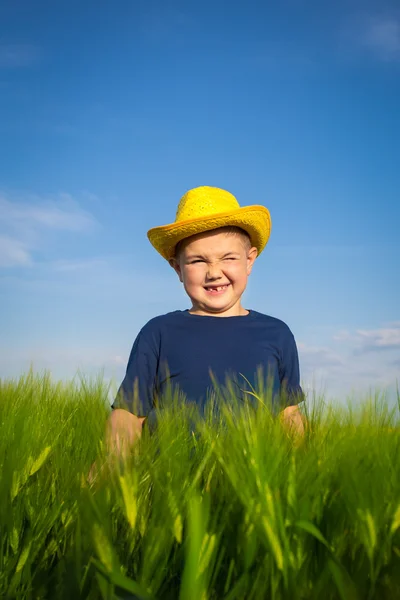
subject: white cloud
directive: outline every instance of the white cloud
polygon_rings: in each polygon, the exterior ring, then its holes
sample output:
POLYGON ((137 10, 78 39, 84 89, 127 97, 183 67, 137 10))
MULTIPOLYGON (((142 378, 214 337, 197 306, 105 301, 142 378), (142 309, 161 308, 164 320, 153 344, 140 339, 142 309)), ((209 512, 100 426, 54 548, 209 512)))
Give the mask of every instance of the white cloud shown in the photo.
POLYGON ((311 345, 299 342, 298 346, 301 372, 306 388, 317 386, 324 388, 327 392, 340 396, 353 390, 360 390, 367 391, 371 388, 388 389, 395 390, 396 380, 400 379, 399 369, 400 361, 400 322, 395 322, 378 329, 339 330, 332 338, 333 345, 311 345))
POLYGON ((36 46, 28 44, 0 44, 0 68, 5 68, 12 69, 32 66, 37 63, 40 57, 40 51, 36 46))
POLYGON ((362 39, 365 45, 368 47, 384 60, 400 60, 400 17, 391 16, 389 17, 371 17, 366 20, 362 39))
POLYGON ((93 216, 89 213, 83 210, 75 200, 69 194, 59 194, 56 199, 42 199, 34 196, 25 201, 12 201, 4 196, 0 196, 0 222, 14 228, 22 226, 27 227, 43 227, 51 229, 64 230, 77 232, 91 230, 96 222, 93 216))
POLYGON ((322 365, 324 368, 342 366, 344 363, 344 357, 339 354, 328 347, 312 346, 299 342, 298 347, 299 353, 301 353, 304 362, 310 365, 316 365, 314 364, 322 365))
POLYGON ((11 199, 5 195, 0 193, 0 235, 2 239, 2 256, 0 260, 0 266, 4 267, 23 266, 33 263, 33 252, 38 246, 42 246, 45 241, 46 234, 55 231, 78 233, 84 233, 92 231, 96 228, 97 222, 93 215, 83 209, 76 200, 67 194, 59 194, 55 197, 49 198, 39 198, 35 196, 28 196, 23 199, 11 199))
POLYGON ((0 235, 0 267, 24 266, 28 266, 32 264, 32 260, 29 252, 24 243, 18 240, 9 237, 5 235, 0 235))
POLYGON ((346 330, 342 330, 332 337, 336 341, 346 341, 352 343, 355 353, 362 353, 385 350, 400 349, 400 322, 393 322, 384 327, 376 329, 359 329, 352 333, 346 330))
POLYGON ((351 335, 349 331, 347 330, 339 330, 334 336, 333 334, 333 339, 336 341, 340 341, 347 340, 351 338, 351 335))
POLYGON ((358 330, 357 335, 360 342, 361 350, 364 351, 388 349, 396 348, 400 349, 400 326, 396 326, 398 327, 375 329, 377 330, 358 330))
POLYGON ((127 363, 127 359, 121 356, 117 355, 115 356, 113 356, 110 360, 110 362, 115 364, 116 365, 120 365, 126 367, 127 363))
POLYGON ((52 262, 48 266, 53 270, 57 272, 64 272, 62 273, 70 272, 89 271, 98 267, 101 268, 108 268, 109 264, 106 259, 98 258, 92 258, 94 259, 82 260, 60 260, 52 262))
POLYGON ((344 29, 344 34, 347 42, 349 42, 359 49, 367 52, 381 61, 389 62, 400 61, 400 12, 390 14, 372 14, 357 16, 349 20, 344 29))

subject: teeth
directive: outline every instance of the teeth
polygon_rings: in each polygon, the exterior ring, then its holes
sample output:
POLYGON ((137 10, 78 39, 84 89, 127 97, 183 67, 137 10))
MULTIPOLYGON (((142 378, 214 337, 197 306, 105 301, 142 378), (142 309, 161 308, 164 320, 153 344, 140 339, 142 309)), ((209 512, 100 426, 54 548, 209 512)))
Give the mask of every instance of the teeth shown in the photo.
POLYGON ((213 288, 208 288, 208 290, 212 291, 216 291, 218 292, 226 288, 228 286, 226 285, 222 286, 221 286, 213 288))

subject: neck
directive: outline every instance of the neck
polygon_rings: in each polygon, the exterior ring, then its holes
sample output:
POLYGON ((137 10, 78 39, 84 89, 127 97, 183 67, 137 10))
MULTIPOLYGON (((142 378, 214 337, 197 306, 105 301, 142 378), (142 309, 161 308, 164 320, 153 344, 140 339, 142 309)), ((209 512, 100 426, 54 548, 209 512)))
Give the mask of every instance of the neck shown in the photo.
POLYGON ((224 317, 241 316, 247 316, 250 312, 243 307, 242 307, 240 303, 239 304, 228 309, 227 310, 218 312, 208 311, 199 307, 192 306, 192 308, 188 310, 190 314, 204 316, 224 317))

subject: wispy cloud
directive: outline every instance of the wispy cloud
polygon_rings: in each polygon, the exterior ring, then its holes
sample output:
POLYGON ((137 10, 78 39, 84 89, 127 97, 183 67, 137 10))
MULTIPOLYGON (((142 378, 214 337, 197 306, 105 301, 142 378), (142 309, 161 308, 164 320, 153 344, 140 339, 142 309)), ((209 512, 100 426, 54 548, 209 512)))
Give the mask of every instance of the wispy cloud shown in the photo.
POLYGON ((38 226, 52 229, 73 231, 76 232, 85 231, 92 228, 95 223, 94 217, 89 213, 81 208, 76 200, 67 194, 61 194, 55 199, 44 199, 33 197, 27 201, 12 201, 4 196, 0 196, 0 222, 4 222, 9 226, 18 228, 21 225, 29 227, 34 227, 38 226))
POLYGON ((400 327, 396 328, 392 328, 373 330, 368 331, 366 330, 360 330, 358 333, 361 343, 361 350, 364 351, 388 349, 400 349, 400 327))
POLYGON ((389 17, 371 17, 367 19, 363 33, 362 42, 368 47, 377 54, 384 60, 400 60, 400 17, 395 16, 389 17))
POLYGON ((337 341, 348 341, 352 343, 356 354, 375 351, 400 349, 400 323, 394 322, 388 326, 377 329, 373 329, 369 330, 365 329, 361 329, 351 332, 344 330, 337 333, 333 338, 337 341))
POLYGON ((352 19, 345 27, 344 32, 346 39, 351 41, 355 47, 370 54, 379 60, 387 62, 400 61, 400 12, 396 12, 391 14, 373 14, 358 16, 352 19))
POLYGON ((0 68, 13 69, 18 68, 29 67, 35 64, 39 61, 41 53, 38 47, 30 44, 0 44, 0 68))
POLYGON ((29 250, 23 242, 5 235, 0 235, 0 267, 24 266, 28 266, 32 264, 31 256, 29 250))
POLYGON ((0 267, 25 266, 33 263, 33 251, 44 243, 47 233, 54 231, 63 232, 83 233, 93 231, 98 224, 94 216, 82 208, 76 200, 67 194, 59 194, 55 197, 49 198, 39 198, 35 196, 20 198, 12 198, 0 193, 0 227, 1 251, 0 267))
POLYGON ((52 262, 48 266, 54 271, 62 273, 74 273, 84 271, 90 271, 96 268, 103 269, 109 267, 109 263, 106 259, 98 258, 92 258, 94 259, 82 260, 60 260, 52 262))
POLYGON ((299 342, 298 345, 299 353, 301 353, 304 361, 307 365, 322 366, 328 368, 342 366, 344 363, 344 357, 339 354, 328 347, 324 346, 311 346, 307 344, 299 342))
POLYGON ((333 335, 331 342, 324 345, 311 345, 303 341, 298 342, 301 372, 307 388, 317 386, 325 388, 328 393, 335 394, 339 397, 351 390, 366 391, 372 387, 394 390, 396 381, 399 377, 400 323, 396 322, 377 329, 342 330, 333 335))

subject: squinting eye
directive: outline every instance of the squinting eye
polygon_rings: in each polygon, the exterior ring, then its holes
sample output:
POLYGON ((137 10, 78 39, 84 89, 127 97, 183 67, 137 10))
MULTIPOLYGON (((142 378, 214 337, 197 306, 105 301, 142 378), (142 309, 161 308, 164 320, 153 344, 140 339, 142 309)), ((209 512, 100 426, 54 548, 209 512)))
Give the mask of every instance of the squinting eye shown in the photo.
POLYGON ((196 260, 194 261, 193 261, 189 264, 195 264, 201 262, 205 262, 201 260, 196 260))

